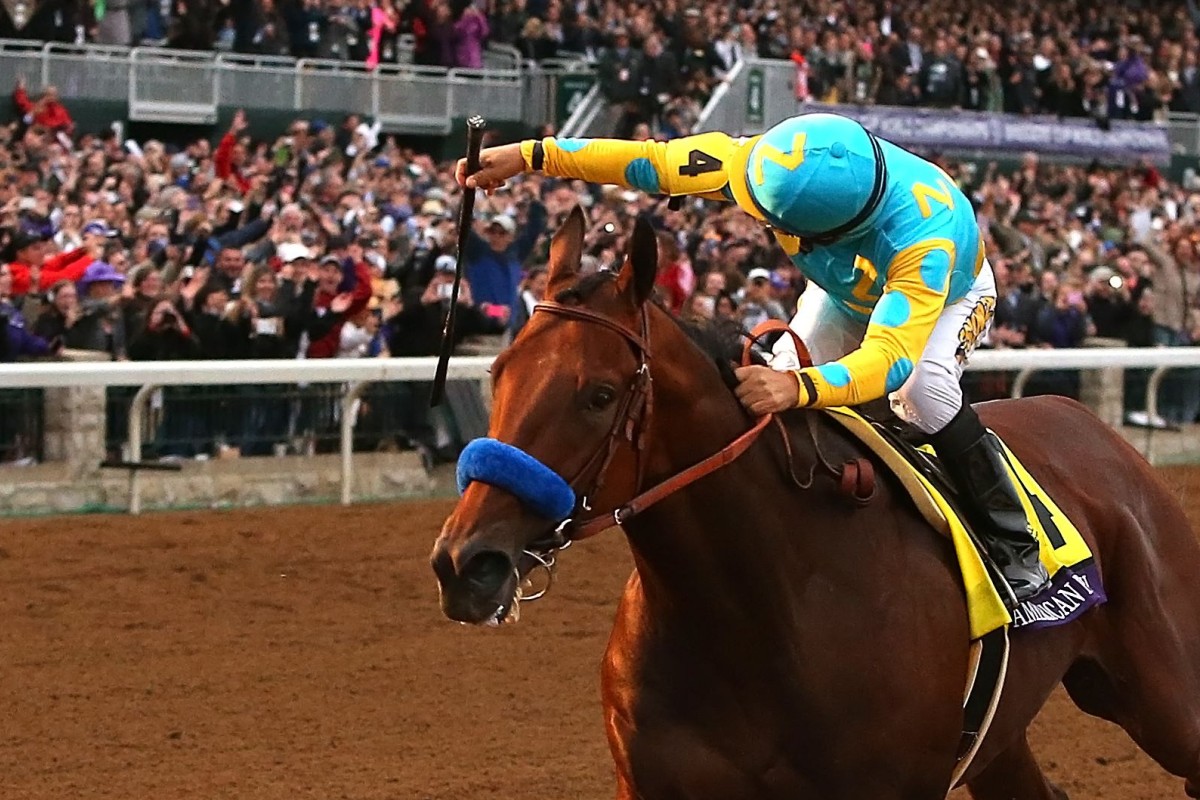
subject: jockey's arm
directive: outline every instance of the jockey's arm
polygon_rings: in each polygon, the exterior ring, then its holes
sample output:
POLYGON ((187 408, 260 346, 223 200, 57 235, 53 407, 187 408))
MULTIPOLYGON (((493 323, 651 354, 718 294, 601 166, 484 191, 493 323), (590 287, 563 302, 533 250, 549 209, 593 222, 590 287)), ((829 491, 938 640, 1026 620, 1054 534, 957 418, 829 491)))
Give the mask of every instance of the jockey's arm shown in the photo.
POLYGON ((721 132, 710 132, 664 142, 609 139, 556 139, 551 137, 523 141, 520 147, 526 170, 543 172, 554 177, 578 179, 600 184, 614 184, 653 194, 672 195, 695 195, 714 200, 732 201, 724 191, 728 182, 725 166, 736 145, 734 139, 721 132))
POLYGON ((872 311, 861 347, 837 361, 795 371, 799 386, 798 405, 806 407, 844 406, 872 401, 900 388, 910 375, 921 356, 945 305, 954 247, 949 240, 934 239, 921 242, 898 254, 888 267, 883 294, 872 311))

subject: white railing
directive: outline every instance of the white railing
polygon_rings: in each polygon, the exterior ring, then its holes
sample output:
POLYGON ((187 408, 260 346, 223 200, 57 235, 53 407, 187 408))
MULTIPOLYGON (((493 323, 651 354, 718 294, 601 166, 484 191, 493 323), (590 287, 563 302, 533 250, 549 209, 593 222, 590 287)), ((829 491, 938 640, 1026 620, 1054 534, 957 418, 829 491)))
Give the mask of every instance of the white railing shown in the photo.
POLYGON ((513 122, 525 119, 525 106, 550 109, 555 79, 565 68, 591 70, 587 64, 560 59, 544 67, 523 61, 518 50, 501 45, 487 47, 484 70, 417 67, 409 63, 385 64, 372 71, 358 62, 189 51, 149 47, 123 48, 95 45, 69 45, 0 39, 0 85, 10 86, 23 77, 32 91, 54 84, 65 101, 76 99, 128 102, 132 120, 213 124, 221 108, 262 107, 297 111, 366 113, 382 120, 386 129, 415 133, 447 133, 454 113, 464 117, 484 109, 489 120, 513 122), (529 97, 530 88, 542 95, 529 97))
MULTIPOLYGON (((175 386, 292 384, 301 383, 341 384, 341 503, 350 504, 353 473, 353 405, 368 384, 386 382, 431 381, 435 373, 437 358, 423 358, 145 362, 32 362, 0 365, 0 385, 9 388, 38 388, 140 386, 128 410, 128 460, 140 463, 142 422, 151 395, 159 388, 175 386)), ((987 350, 974 353, 967 368, 976 371, 1016 371, 1012 397, 1020 397, 1028 378, 1035 372, 1047 370, 1088 370, 1112 368, 1152 369, 1147 388, 1146 409, 1151 417, 1157 416, 1157 392, 1163 376, 1172 368, 1200 367, 1200 347, 1183 348, 1089 348, 1058 350, 987 350)), ((493 357, 455 357, 449 362, 448 379, 486 381, 493 357)), ((141 505, 137 470, 131 476, 130 513, 139 513, 141 505)))

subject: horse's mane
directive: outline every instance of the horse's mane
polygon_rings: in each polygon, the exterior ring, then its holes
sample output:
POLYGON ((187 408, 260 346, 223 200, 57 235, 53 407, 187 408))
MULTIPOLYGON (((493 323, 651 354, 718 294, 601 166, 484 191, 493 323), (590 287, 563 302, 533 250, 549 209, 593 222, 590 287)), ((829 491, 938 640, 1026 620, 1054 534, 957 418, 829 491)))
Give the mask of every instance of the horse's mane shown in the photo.
MULTIPOLYGON (((724 383, 731 391, 739 384, 734 373, 734 365, 740 363, 743 341, 746 335, 744 328, 733 322, 724 320, 692 321, 681 319, 665 308, 659 300, 655 298, 654 303, 662 308, 677 326, 716 366, 724 383)), ((577 283, 558 292, 554 298, 558 303, 583 302, 602 286, 616 280, 617 273, 610 270, 602 270, 582 277, 577 283)), ((764 363, 760 355, 752 352, 756 364, 764 363)))

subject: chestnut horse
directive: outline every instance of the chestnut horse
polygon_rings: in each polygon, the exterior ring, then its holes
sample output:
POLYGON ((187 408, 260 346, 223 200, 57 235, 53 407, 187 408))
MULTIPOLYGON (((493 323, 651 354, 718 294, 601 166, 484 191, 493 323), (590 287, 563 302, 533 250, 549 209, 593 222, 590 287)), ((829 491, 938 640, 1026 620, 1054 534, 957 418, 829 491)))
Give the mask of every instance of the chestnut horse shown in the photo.
MULTIPOLYGON (((935 800, 946 795, 959 743, 969 626, 952 549, 918 514, 897 480, 879 471, 878 492, 869 506, 853 507, 821 476, 804 492, 791 479, 817 460, 812 438, 796 433, 789 455, 773 425, 734 461, 621 521, 637 567, 624 590, 602 668, 602 698, 620 800, 864 800, 935 800)), ((1109 600, 1062 627, 1013 633, 1007 684, 987 738, 963 780, 979 800, 1053 800, 1065 797, 1042 773, 1027 743, 1026 728, 1060 681, 1082 710, 1119 723, 1163 768, 1185 779, 1188 795, 1200 798, 1200 553, 1180 505, 1138 453, 1078 403, 1049 397, 983 404, 979 411, 1084 533, 1102 571, 1109 600)), ((654 231, 639 221, 620 273, 579 278, 585 219, 577 208, 551 243, 549 296, 559 301, 539 311, 493 367, 494 401, 489 436, 515 446, 572 481, 577 492, 597 487, 589 508, 609 517, 634 497, 725 448, 753 426, 730 389, 729 361, 704 349, 669 314, 650 302, 657 261, 654 231), (652 380, 636 414, 630 403, 645 366, 652 380)), ((524 552, 537 549, 558 521, 541 518, 507 491, 474 481, 445 524, 431 556, 446 615, 469 624, 491 621, 513 604, 524 552)), ((821 447, 841 459, 870 455, 836 425, 816 416, 821 447)), ((784 415, 794 423, 813 411, 784 415)))

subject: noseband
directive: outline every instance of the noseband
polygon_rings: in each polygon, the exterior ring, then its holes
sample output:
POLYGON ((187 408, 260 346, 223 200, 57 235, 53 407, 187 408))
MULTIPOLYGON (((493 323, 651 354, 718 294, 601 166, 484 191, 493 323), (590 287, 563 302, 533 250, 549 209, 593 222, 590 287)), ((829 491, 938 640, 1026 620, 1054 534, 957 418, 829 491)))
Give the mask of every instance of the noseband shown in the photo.
POLYGON ((640 365, 617 409, 610 432, 569 483, 578 498, 572 515, 559 525, 545 545, 551 553, 575 540, 587 538, 615 525, 619 526, 675 493, 737 459, 755 442, 772 418, 769 414, 758 420, 754 426, 717 453, 643 492, 613 511, 580 520, 580 516, 591 511, 590 501, 603 487, 608 467, 623 441, 632 447, 635 460, 636 490, 640 490, 644 482, 646 437, 653 404, 652 380, 650 372, 649 314, 644 304, 640 310, 640 335, 611 319, 585 308, 546 301, 536 304, 533 313, 542 312, 599 325, 622 336, 631 347, 640 365))

